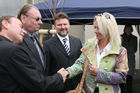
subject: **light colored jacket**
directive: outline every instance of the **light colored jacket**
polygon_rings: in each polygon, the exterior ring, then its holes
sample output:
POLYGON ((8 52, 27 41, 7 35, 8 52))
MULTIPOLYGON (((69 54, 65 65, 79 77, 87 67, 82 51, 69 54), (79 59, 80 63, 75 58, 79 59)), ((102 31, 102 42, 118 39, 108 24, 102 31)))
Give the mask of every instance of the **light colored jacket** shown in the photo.
MULTIPOLYGON (((93 93, 95 88, 98 82, 99 92, 100 93, 120 93, 120 89, 119 85, 120 83, 124 83, 126 79, 126 77, 128 70, 128 65, 127 52, 125 48, 121 47, 116 44, 113 44, 109 52, 101 59, 99 68, 96 76, 90 74, 89 69, 89 68, 87 69, 86 76, 85 80, 84 87, 87 93, 93 93)), ((90 64, 97 66, 97 46, 95 44, 95 39, 90 39, 84 46, 81 50, 82 52, 81 56, 80 56, 72 66, 68 68, 67 69, 69 73, 69 78, 73 77, 79 73, 83 72, 85 60, 88 59, 90 64)))

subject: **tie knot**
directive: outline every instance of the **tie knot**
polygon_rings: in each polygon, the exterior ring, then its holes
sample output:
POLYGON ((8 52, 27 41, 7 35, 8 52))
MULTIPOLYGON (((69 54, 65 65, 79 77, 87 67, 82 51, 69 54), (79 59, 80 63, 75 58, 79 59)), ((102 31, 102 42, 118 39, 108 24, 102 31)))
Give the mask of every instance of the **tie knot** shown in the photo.
POLYGON ((68 38, 64 38, 63 40, 64 44, 66 43, 67 39, 68 38))
POLYGON ((34 42, 35 38, 34 35, 31 35, 30 37, 34 42))

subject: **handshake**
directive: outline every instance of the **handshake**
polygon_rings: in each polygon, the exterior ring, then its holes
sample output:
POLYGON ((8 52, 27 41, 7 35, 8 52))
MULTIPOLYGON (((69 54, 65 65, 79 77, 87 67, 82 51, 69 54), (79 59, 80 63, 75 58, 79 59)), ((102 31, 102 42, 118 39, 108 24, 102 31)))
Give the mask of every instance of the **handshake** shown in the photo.
POLYGON ((69 74, 67 70, 63 68, 61 68, 57 73, 61 74, 61 75, 63 79, 63 81, 64 83, 66 79, 68 74, 69 74))

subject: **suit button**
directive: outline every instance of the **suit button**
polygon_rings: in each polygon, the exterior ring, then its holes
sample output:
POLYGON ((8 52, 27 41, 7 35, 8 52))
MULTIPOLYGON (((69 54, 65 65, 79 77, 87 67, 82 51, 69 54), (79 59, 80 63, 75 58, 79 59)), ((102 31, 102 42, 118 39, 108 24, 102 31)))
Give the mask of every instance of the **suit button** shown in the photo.
POLYGON ((108 63, 107 59, 105 62, 106 63, 108 63))
POLYGON ((105 90, 108 90, 108 88, 105 88, 105 90))
POLYGON ((107 68, 104 68, 104 70, 107 70, 107 68))

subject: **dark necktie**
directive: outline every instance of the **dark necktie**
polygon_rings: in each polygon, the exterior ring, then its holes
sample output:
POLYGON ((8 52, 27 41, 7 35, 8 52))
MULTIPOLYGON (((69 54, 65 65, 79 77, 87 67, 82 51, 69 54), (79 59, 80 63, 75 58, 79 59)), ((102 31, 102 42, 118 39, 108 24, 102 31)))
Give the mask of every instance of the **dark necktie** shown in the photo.
POLYGON ((44 64, 43 55, 39 46, 36 40, 34 35, 32 35, 31 38, 32 39, 35 46, 39 54, 41 61, 44 67, 44 64))
POLYGON ((68 38, 64 38, 63 41, 64 44, 63 45, 68 55, 70 55, 70 49, 66 43, 67 39, 68 38))

